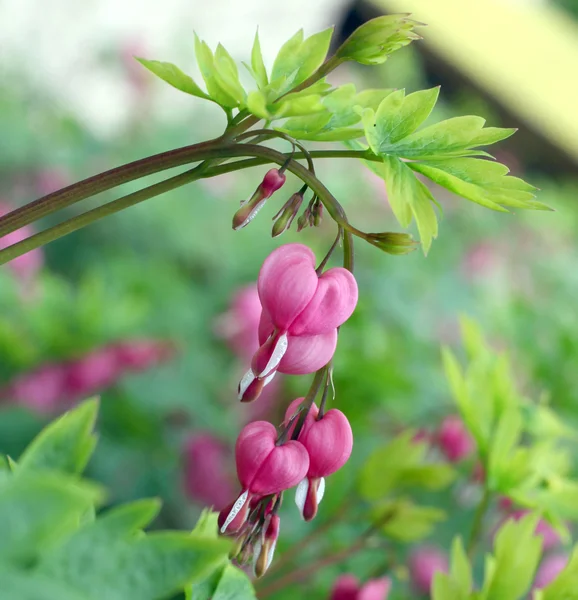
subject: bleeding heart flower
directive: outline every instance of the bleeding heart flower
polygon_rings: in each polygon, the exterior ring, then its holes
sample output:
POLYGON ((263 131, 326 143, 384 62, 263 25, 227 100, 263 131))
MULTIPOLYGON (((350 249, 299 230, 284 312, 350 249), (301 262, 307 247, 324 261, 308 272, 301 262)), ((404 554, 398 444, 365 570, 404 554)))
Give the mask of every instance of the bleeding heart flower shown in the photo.
POLYGON ((448 416, 441 423, 437 436, 438 443, 443 453, 450 462, 458 462, 468 457, 475 450, 475 444, 471 436, 460 417, 456 416, 448 416))
POLYGON ((259 295, 263 309, 259 326, 259 341, 261 346, 254 356, 249 370, 239 385, 239 398, 244 401, 256 398, 255 387, 249 389, 255 380, 269 380, 278 372, 292 374, 305 374, 314 372, 329 362, 334 353, 337 341, 337 328, 350 317, 357 303, 358 292, 356 281, 350 272, 342 268, 333 268, 318 276, 315 270, 315 256, 309 248, 300 244, 287 244, 274 251, 265 261, 261 269, 258 282, 259 295))
POLYGON ((434 576, 437 571, 447 573, 449 567, 446 555, 441 551, 432 547, 420 547, 410 556, 409 563, 410 579, 415 590, 420 593, 425 594, 429 593, 432 585, 434 576))
POLYGON ((286 176, 282 171, 274 168, 269 170, 265 175, 262 182, 249 200, 241 204, 241 208, 236 212, 233 218, 233 229, 237 230, 244 227, 254 219, 257 214, 264 205, 267 199, 276 191, 282 187, 286 180, 286 176))
MULTIPOLYGON (((319 416, 317 406, 312 406, 306 418, 298 438, 309 454, 309 467, 306 478, 297 487, 295 500, 304 519, 308 521, 314 518, 325 489, 325 478, 340 469, 348 460, 352 452, 353 438, 351 427, 345 415, 339 409, 332 409, 326 412, 323 416, 319 416)), ((290 409, 295 413, 303 399, 298 399, 290 405, 286 414, 287 422, 290 409)))
POLYGON ((52 413, 63 403, 66 369, 62 364, 46 364, 32 371, 27 372, 18 377, 2 392, 2 396, 6 396, 19 404, 24 405, 41 413, 52 413))
POLYGON ((239 435, 235 447, 237 474, 242 487, 242 492, 227 515, 221 527, 221 533, 236 532, 246 519, 250 501, 268 495, 276 494, 297 485, 305 476, 309 467, 309 457, 305 448, 300 442, 291 440, 279 445, 276 427, 265 421, 256 421, 245 426, 239 435))
POLYGON ((171 343, 163 340, 143 339, 117 343, 112 348, 121 367, 131 371, 142 371, 147 370, 156 365, 169 359, 174 355, 175 349, 171 343))
POLYGON ((346 574, 339 577, 335 583, 331 593, 330 600, 387 600, 391 587, 391 582, 390 578, 386 577, 371 580, 361 587, 358 580, 354 575, 346 574))
POLYGON ((79 399, 87 397, 112 385, 122 373, 122 368, 117 359, 114 347, 107 346, 93 351, 72 362, 67 365, 66 384, 66 395, 71 399, 79 399))

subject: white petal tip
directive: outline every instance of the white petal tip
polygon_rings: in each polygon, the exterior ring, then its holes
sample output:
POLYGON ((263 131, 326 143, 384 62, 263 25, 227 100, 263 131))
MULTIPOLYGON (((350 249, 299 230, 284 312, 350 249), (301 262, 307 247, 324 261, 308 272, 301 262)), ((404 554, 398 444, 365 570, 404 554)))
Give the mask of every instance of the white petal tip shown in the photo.
POLYGON ((245 393, 248 388, 255 379, 255 375, 251 369, 249 369, 242 378, 239 384, 238 397, 239 400, 242 400, 245 393))
POLYGON ((299 510, 301 516, 303 519, 303 513, 307 495, 309 483, 308 479, 305 478, 297 485, 295 493, 295 502, 299 510))

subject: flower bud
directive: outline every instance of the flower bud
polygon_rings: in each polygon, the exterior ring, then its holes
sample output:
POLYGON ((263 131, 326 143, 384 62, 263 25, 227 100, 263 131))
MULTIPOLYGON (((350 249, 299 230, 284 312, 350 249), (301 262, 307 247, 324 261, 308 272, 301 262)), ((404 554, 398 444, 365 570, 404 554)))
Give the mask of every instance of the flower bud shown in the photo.
POLYGON ((264 205, 267 199, 285 183, 286 177, 281 170, 275 169, 271 169, 266 174, 262 182, 248 201, 244 202, 235 214, 233 218, 233 229, 237 230, 242 228, 252 221, 264 205))
POLYGON ((442 422, 437 435, 439 446, 443 453, 450 462, 458 462, 466 458, 473 452, 475 447, 474 442, 471 436, 460 417, 456 416, 448 416, 442 422))
POLYGON ((278 213, 273 217, 274 223, 272 230, 272 237, 276 237, 280 235, 285 231, 289 229, 296 215, 300 208, 303 201, 303 192, 297 192, 291 196, 278 213))
POLYGON ((419 246, 419 242, 414 241, 410 234, 389 232, 384 232, 380 233, 368 233, 364 235, 364 239, 368 242, 386 253, 393 255, 404 255, 412 252, 419 246))
POLYGON ((262 577, 271 564, 275 550, 280 528, 280 517, 274 513, 266 519, 261 537, 255 544, 254 551, 254 561, 253 567, 256 578, 262 577))

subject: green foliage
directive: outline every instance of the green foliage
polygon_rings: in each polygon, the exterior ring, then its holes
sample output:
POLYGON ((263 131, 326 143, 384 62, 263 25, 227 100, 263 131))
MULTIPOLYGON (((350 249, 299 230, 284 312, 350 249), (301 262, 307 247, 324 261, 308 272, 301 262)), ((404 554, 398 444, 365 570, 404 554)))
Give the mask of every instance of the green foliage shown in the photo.
POLYGON ((380 502, 373 506, 370 512, 370 516, 374 526, 386 536, 394 540, 407 543, 421 540, 429 536, 436 525, 447 519, 447 514, 444 510, 434 507, 418 505, 408 498, 403 497, 390 501, 380 502))
POLYGON ((136 58, 141 64, 167 83, 179 90, 194 96, 204 99, 211 99, 195 82, 190 76, 185 74, 175 65, 169 62, 164 62, 153 60, 149 60, 141 58, 136 58))
POLYGON ((574 600, 578 599, 578 545, 574 549, 564 570, 557 576, 555 580, 542 590, 540 596, 535 600, 574 600))
MULTIPOLYGON (((143 600, 161 600, 206 579, 215 571, 221 574, 223 593, 235 586, 240 579, 237 573, 222 574, 230 548, 229 541, 217 538, 214 515, 206 514, 193 533, 163 531, 145 534, 142 530, 158 513, 161 504, 156 500, 142 500, 116 507, 94 518, 94 508, 103 501, 102 489, 76 476, 86 464, 95 444, 95 438, 92 432, 98 407, 97 401, 93 400, 82 404, 47 427, 26 449, 12 474, 5 470, 0 472, 0 574, 2 581, 0 597, 15 600, 40 600, 57 597, 66 600, 123 600, 133 596, 143 600)), ((241 581, 246 588, 246 597, 251 598, 251 587, 248 581, 241 581)))
POLYGON ((473 583, 472 569, 464 549, 461 538, 458 537, 453 540, 451 554, 450 570, 447 574, 439 571, 435 573, 432 590, 432 600, 469 600, 473 583))

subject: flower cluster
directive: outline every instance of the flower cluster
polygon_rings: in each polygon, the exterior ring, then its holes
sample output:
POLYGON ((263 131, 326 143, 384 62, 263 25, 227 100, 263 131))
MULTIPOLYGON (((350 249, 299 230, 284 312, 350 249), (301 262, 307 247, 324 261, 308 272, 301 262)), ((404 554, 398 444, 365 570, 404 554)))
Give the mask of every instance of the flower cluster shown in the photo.
POLYGON ((330 600, 387 600, 391 587, 391 580, 387 577, 377 579, 373 579, 362 585, 354 575, 346 574, 341 576, 336 580, 331 593, 330 600))
POLYGON ((358 293, 356 281, 352 274, 344 268, 332 268, 319 275, 315 269, 315 256, 309 248, 300 244, 287 244, 274 251, 265 261, 259 274, 258 289, 262 310, 259 326, 259 348, 253 357, 250 368, 239 384, 239 399, 246 402, 256 399, 277 372, 291 374, 308 374, 316 371, 328 363, 334 354, 337 342, 337 328, 350 317, 357 303, 358 293))
POLYGON ((168 360, 174 353, 174 346, 166 341, 146 339, 124 341, 98 348, 72 361, 44 364, 17 377, 0 391, 0 397, 44 413, 54 412, 110 387, 127 373, 145 371, 159 363, 168 360))

